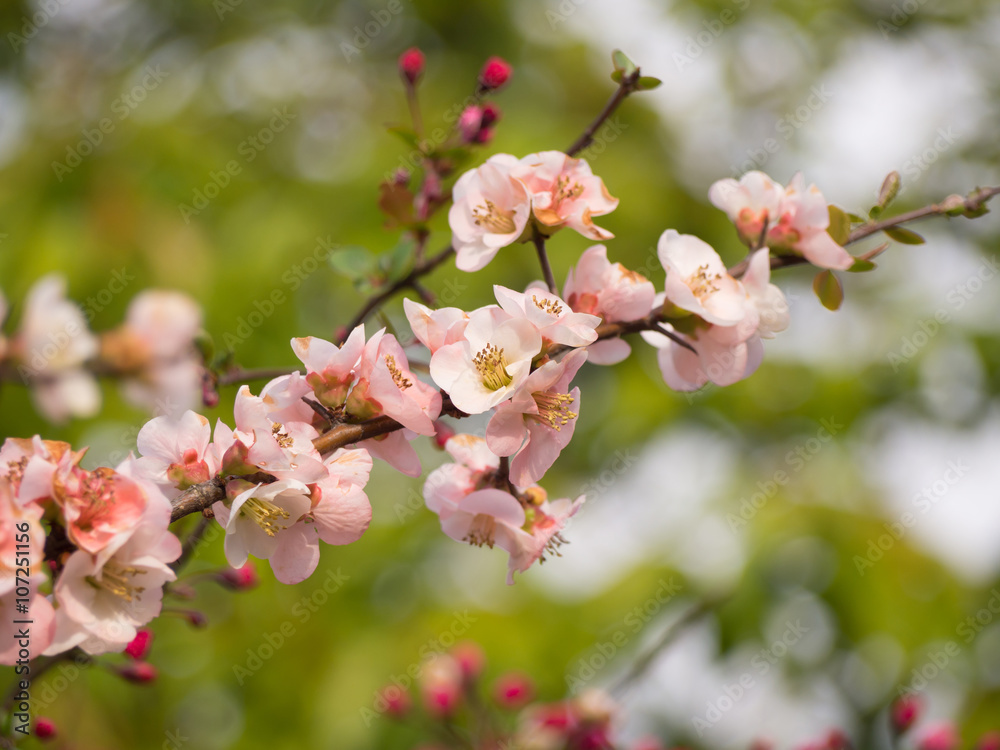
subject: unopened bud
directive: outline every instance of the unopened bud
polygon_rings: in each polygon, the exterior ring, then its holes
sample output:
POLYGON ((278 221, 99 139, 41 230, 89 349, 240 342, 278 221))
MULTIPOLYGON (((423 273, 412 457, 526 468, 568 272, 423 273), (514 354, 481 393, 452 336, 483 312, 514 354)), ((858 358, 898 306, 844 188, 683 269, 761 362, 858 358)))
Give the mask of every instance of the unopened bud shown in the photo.
POLYGON ((479 106, 471 105, 464 109, 459 118, 458 123, 458 127, 464 141, 470 143, 475 141, 480 131, 482 120, 482 110, 479 106))
POLYGON ((900 735, 904 733, 916 722, 920 715, 921 711, 921 707, 920 700, 914 695, 906 694, 897 699, 893 704, 891 708, 890 715, 891 724, 895 734, 900 735))
POLYGON ((448 440, 456 434, 455 430, 449 425, 440 421, 435 421, 434 426, 436 431, 435 433, 434 440, 435 444, 438 448, 443 450, 448 440))
POLYGON ((41 740, 45 741, 53 739, 57 736, 56 726, 52 720, 45 717, 37 717, 34 723, 33 734, 41 740))
POLYGON ((397 719, 405 717, 408 713, 412 705, 410 694, 394 684, 385 687, 380 691, 379 696, 385 704, 385 713, 392 717, 397 719))
POLYGON ((152 682, 157 678, 158 674, 154 666, 145 661, 136 661, 117 668, 116 671, 120 676, 130 682, 137 684, 147 684, 152 682))
POLYGON ((916 744, 917 750, 958 750, 962 740, 951 722, 941 722, 926 727, 922 732, 916 744))
POLYGON ((137 631, 135 638, 125 647, 125 653, 131 658, 138 661, 143 660, 148 654, 152 645, 153 634, 151 630, 144 628, 137 631))
POLYGON ((481 89, 485 91, 495 90, 503 86, 508 80, 512 72, 512 66, 501 58, 494 56, 488 59, 481 70, 478 79, 481 89))
POLYGON ((528 676, 519 673, 511 672, 501 675, 497 680, 494 687, 494 698, 498 705, 506 709, 517 709, 529 703, 533 698, 535 693, 534 684, 528 676))
POLYGON ((420 49, 413 47, 401 54, 398 60, 398 64, 400 72, 403 77, 410 85, 414 85, 422 74, 424 70, 425 62, 425 57, 420 49))
POLYGON ((216 577, 217 582, 229 589, 235 591, 245 591, 255 588, 259 582, 259 578, 252 563, 248 562, 239 568, 227 568, 219 571, 216 577))
POLYGON ((491 126, 499 120, 501 116, 501 110, 494 103, 485 103, 481 109, 482 113, 481 118, 481 127, 486 128, 491 126))
POLYGON ((451 651, 451 655, 458 664, 466 681, 474 680, 481 674, 486 664, 485 654, 479 645, 471 641, 465 641, 456 645, 451 651))

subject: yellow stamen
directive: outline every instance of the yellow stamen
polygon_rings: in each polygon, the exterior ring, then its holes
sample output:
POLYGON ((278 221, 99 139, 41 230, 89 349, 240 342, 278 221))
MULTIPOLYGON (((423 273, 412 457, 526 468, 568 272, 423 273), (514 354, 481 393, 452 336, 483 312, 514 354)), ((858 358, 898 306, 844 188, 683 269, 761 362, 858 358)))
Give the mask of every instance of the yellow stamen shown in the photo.
POLYGON ((494 517, 484 514, 477 514, 473 520, 468 533, 463 540, 475 546, 481 546, 486 545, 491 548, 494 546, 495 540, 496 522, 494 517))
POLYGON ((577 417, 578 413, 571 411, 568 406, 575 400, 568 394, 558 393, 547 391, 533 393, 532 395, 538 408, 538 414, 533 416, 537 421, 546 423, 555 430, 560 431, 561 427, 577 417))
POLYGON ((512 378, 506 369, 508 363, 502 348, 498 349, 491 344, 487 344, 473 359, 483 385, 490 390, 495 391, 507 386, 512 382, 512 378))
POLYGON ((697 271, 688 278, 687 283, 696 297, 701 299, 711 293, 718 291, 718 287, 713 283, 721 279, 721 274, 715 274, 709 275, 708 270, 709 266, 707 264, 698 267, 697 271))
POLYGON ((134 600, 138 600, 146 588, 133 585, 133 578, 146 573, 147 571, 132 567, 122 567, 110 559, 104 566, 101 572, 101 577, 89 576, 85 578, 88 584, 97 589, 102 589, 130 603, 134 600))
POLYGON ((240 509, 241 516, 250 517, 269 536, 275 536, 278 532, 288 527, 278 521, 291 518, 289 513, 266 499, 252 497, 243 503, 240 509))
POLYGON ((503 211, 497 208, 493 202, 487 199, 484 206, 480 205, 473 209, 474 223, 478 226, 485 226, 491 233, 500 234, 509 234, 516 230, 516 226, 513 217, 514 211, 503 211))
POLYGON ((561 176, 557 178, 556 187, 556 201, 559 202, 566 200, 578 198, 582 193, 584 189, 582 185, 576 182, 570 183, 569 178, 565 176, 561 176))
POLYGON ((404 390, 412 386, 412 382, 406 378, 396 364, 395 360, 393 355, 385 355, 385 362, 395 383, 400 390, 404 390))
POLYGON ((291 448, 295 441, 285 432, 282 423, 273 423, 272 428, 272 434, 278 444, 282 448, 291 448))
POLYGON ((564 310, 558 300, 539 299, 538 297, 533 295, 532 299, 535 305, 540 309, 555 316, 561 316, 564 310))

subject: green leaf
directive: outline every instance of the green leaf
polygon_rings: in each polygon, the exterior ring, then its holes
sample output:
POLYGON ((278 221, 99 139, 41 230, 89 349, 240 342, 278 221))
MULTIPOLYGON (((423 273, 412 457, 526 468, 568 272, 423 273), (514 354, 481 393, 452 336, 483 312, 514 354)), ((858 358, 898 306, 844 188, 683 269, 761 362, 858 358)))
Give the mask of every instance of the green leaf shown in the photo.
POLYGON ((843 210, 836 206, 831 204, 828 208, 830 223, 827 231, 837 244, 842 246, 846 244, 849 239, 851 222, 848 216, 843 210))
POLYGON ((848 272, 857 273, 867 272, 875 269, 878 266, 873 262, 869 260, 858 258, 850 268, 846 269, 848 272))
POLYGON ((869 218, 874 220, 880 216, 882 212, 882 207, 876 205, 871 208, 869 212, 869 218))
POLYGON ((660 79, 650 76, 642 76, 637 80, 636 89, 640 91, 651 90, 658 87, 663 83, 660 79))
POLYGON ((890 227, 883 230, 886 235, 892 239, 903 244, 915 245, 924 244, 925 240, 922 236, 910 230, 900 227, 890 227))
POLYGON ((377 266, 375 256, 366 248, 358 246, 348 246, 337 250, 330 254, 328 262, 333 269, 356 283, 364 279, 375 271, 377 266))
POLYGON ((847 215, 852 223, 865 223, 866 219, 854 213, 848 213, 847 215))
POLYGON ((899 172, 893 171, 886 176, 880 189, 878 200, 878 205, 883 209, 887 208, 895 198, 899 191, 901 183, 899 172))
POLYGON ((405 237, 393 248, 379 255, 379 265, 389 281, 396 281, 403 278, 413 266, 415 243, 411 237, 405 237))
POLYGON ((616 71, 621 71, 625 76, 632 75, 637 69, 637 67, 623 51, 615 49, 612 53, 612 60, 616 71))
POLYGON ((387 132, 396 136, 409 146, 416 149, 419 149, 419 141, 415 132, 411 129, 401 126, 391 126, 387 128, 387 132))
POLYGON ((616 83, 620 84, 623 77, 622 70, 614 70, 611 74, 611 79, 616 83))
POLYGON ((839 280, 830 270, 825 270, 818 273, 815 277, 813 283, 813 289, 823 306, 832 311, 838 310, 844 300, 844 294, 843 289, 839 280))

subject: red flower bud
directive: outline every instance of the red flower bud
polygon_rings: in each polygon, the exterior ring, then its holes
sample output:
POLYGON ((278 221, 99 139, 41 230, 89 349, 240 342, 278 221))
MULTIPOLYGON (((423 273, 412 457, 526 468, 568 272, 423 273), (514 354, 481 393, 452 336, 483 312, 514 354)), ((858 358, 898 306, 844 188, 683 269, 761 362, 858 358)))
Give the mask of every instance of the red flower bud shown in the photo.
POLYGON ((485 667, 486 661, 485 654, 479 645, 471 641, 465 641, 456 645, 451 651, 451 655, 457 662, 466 681, 472 680, 478 677, 485 667))
POLYGON ((501 110, 494 103, 485 103, 481 109, 481 127, 486 128, 492 125, 500 119, 501 115, 501 110))
POLYGON ((459 118, 458 123, 458 128, 462 135, 464 141, 470 143, 474 141, 478 135, 481 127, 482 119, 482 109, 475 105, 470 105, 464 109, 459 118))
POLYGON ((975 747, 976 750, 1000 750, 1000 732, 992 731, 983 735, 979 740, 975 747))
POLYGON ((57 731, 54 722, 50 719, 43 717, 36 717, 34 724, 33 732, 35 736, 44 741, 57 737, 57 731))
POLYGON ((245 591, 254 588, 258 585, 259 581, 255 568, 252 563, 247 562, 241 568, 228 568, 219 572, 217 576, 217 581, 225 587, 231 590, 238 591, 245 591))
POLYGON ((919 718, 921 711, 921 703, 917 696, 910 694, 906 694, 896 700, 891 709, 891 722, 894 732, 898 735, 905 733, 919 718))
POLYGON ((398 64, 400 72, 403 77, 410 85, 414 85, 424 71, 425 59, 424 55, 418 48, 413 47, 401 54, 398 60, 398 64))
POLYGON ((123 678, 130 682, 137 684, 146 684, 155 680, 158 675, 157 671, 154 666, 147 662, 137 661, 117 668, 117 673, 123 678))
POLYGON ((486 90, 495 90, 503 86, 508 80, 512 72, 512 66, 501 58, 495 56, 489 58, 484 65, 480 72, 478 81, 481 89, 486 90))
POLYGON ((525 675, 513 671, 502 675, 498 678, 494 686, 494 697, 498 705, 506 709, 516 709, 522 707, 533 699, 535 691, 532 680, 525 675))
POLYGON ((142 660, 148 655, 153 638, 153 634, 151 630, 144 628, 137 631, 135 638, 126 646, 125 653, 133 659, 138 661, 142 660))
POLYGON ((379 698, 385 705, 385 713, 394 718, 403 718, 409 711, 412 705, 412 701, 409 694, 396 685, 388 685, 379 691, 379 698))

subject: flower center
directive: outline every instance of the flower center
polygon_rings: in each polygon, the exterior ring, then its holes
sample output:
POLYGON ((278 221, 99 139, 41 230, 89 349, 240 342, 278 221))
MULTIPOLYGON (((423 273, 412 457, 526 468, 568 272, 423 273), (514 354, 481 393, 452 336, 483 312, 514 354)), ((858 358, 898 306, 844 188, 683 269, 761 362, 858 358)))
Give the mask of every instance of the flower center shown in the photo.
POLYGON ((485 205, 476 206, 473 210, 474 223, 478 226, 485 226, 491 233, 500 234, 510 234, 517 228, 513 219, 514 211, 501 211, 491 200, 485 199, 485 205))
POLYGON ((582 193, 584 189, 580 183, 574 182, 571 183, 569 178, 564 175, 557 178, 555 199, 557 203, 566 200, 571 200, 579 197, 582 193))
POLYGON ((148 572, 131 566, 125 567, 120 566, 110 559, 104 566, 101 572, 101 577, 89 576, 85 578, 88 584, 97 589, 101 589, 129 603, 138 599, 145 588, 133 585, 133 578, 148 572))
POLYGON ((536 296, 533 295, 532 299, 535 305, 543 311, 557 317, 562 315, 563 311, 563 308, 558 300, 540 299, 536 296))
POLYGON ((385 355, 385 361, 394 382, 400 390, 404 390, 412 386, 412 382, 406 378, 396 364, 395 360, 393 355, 385 355))
POLYGON ((278 444, 282 448, 289 448, 293 446, 294 442, 293 438, 285 432, 282 423, 273 423, 272 428, 272 434, 278 444))
POLYGON ((546 423, 555 430, 560 431, 562 426, 579 415, 569 409, 569 405, 575 400, 568 394, 547 391, 545 392, 537 392, 532 394, 538 409, 538 414, 533 416, 537 421, 546 423))
POLYGON ((491 344, 487 344, 473 359, 483 385, 490 390, 495 391, 507 386, 513 381, 506 369, 508 363, 502 348, 498 349, 491 344))
POLYGON ((289 513, 266 499, 251 497, 240 508, 241 515, 249 517, 269 536, 275 536, 278 532, 287 529, 287 525, 279 522, 290 518, 289 513))
POLYGON ((714 292, 718 291, 718 287, 713 283, 721 278, 721 274, 709 274, 708 270, 709 266, 707 264, 698 267, 695 273, 690 276, 686 282, 694 295, 699 299, 703 298, 714 292))
POLYGON ((494 546, 495 540, 496 522, 494 517, 486 514, 477 514, 474 518, 467 534, 463 540, 475 546, 481 546, 486 545, 491 548, 494 546))

